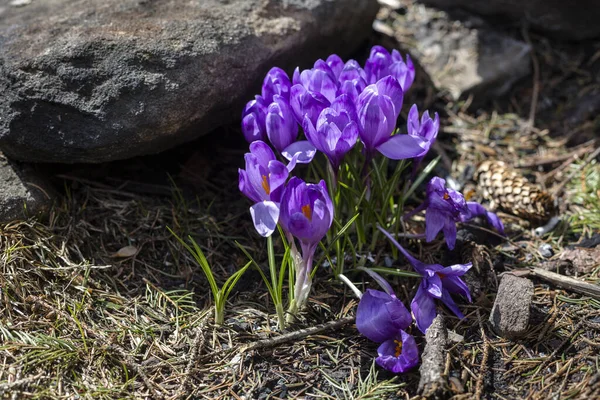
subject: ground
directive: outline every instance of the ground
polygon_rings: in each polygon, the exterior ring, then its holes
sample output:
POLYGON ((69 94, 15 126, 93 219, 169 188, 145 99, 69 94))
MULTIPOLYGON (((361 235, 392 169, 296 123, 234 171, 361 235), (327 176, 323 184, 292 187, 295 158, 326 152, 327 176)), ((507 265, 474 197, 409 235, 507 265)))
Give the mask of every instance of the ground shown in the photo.
MULTIPOLYGON (((352 399, 409 398, 417 397, 418 369, 398 377, 373 366, 377 346, 360 336, 351 322, 245 352, 245 347, 260 340, 279 337, 273 306, 257 271, 248 270, 228 301, 224 326, 214 327, 208 283, 198 266, 167 230, 168 226, 180 235, 190 234, 201 244, 220 283, 248 261, 234 243, 241 242, 263 265, 266 259, 265 242, 254 233, 248 211, 249 202, 237 190, 237 168, 242 166, 246 146, 236 125, 164 154, 97 166, 51 166, 54 181, 61 192, 49 214, 0 226, 0 392, 4 398, 61 399, 92 398, 243 398, 247 399, 308 398, 352 399)), ((567 44, 530 33, 535 52, 535 73, 517 84, 507 96, 473 107, 468 101, 454 102, 431 88, 421 76, 404 104, 416 102, 441 112, 443 128, 435 152, 443 156, 439 173, 459 172, 465 165, 490 157, 505 160, 559 197, 561 222, 555 230, 539 238, 533 234, 534 225, 501 211, 509 233, 507 241, 479 239, 479 261, 468 279, 475 301, 460 304, 467 317, 461 321, 443 309, 449 329, 463 337, 450 346, 444 369, 449 398, 597 398, 600 394, 600 299, 564 289, 537 278, 529 330, 521 339, 511 340, 498 337, 487 322, 496 292, 498 276, 506 271, 548 266, 574 245, 597 244, 600 226, 600 167, 590 154, 596 146, 600 56, 599 43, 567 44), (539 250, 542 243, 550 244, 554 255, 546 259, 539 250)), ((332 277, 327 267, 319 267, 307 311, 283 334, 354 316, 357 302, 349 291, 332 277)), ((429 261, 470 260, 466 251, 447 252, 441 240, 430 244, 408 241, 406 245, 429 261)), ((557 269, 580 280, 597 283, 600 259, 581 256, 557 269)), ((416 292, 416 279, 393 282, 405 303, 416 292)), ((381 264, 391 248, 382 240, 375 261, 381 264)), ((375 34, 355 57, 364 57, 365 49, 384 40, 375 34)), ((520 29, 506 28, 508 33, 522 39, 520 29)), ((421 350, 425 338, 414 330, 421 350)), ((401 258, 392 265, 409 269, 401 258)), ((480 236, 478 227, 464 227, 480 236)), ((417 220, 413 229, 423 228, 417 220)))

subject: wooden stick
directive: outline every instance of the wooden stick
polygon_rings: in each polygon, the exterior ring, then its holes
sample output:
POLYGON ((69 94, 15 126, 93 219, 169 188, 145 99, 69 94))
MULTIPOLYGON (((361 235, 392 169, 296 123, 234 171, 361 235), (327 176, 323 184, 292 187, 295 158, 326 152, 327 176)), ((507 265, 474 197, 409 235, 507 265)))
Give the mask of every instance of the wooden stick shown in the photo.
POLYGON ((272 338, 257 341, 249 344, 241 349, 241 352, 245 352, 264 348, 273 347, 289 341, 293 341, 328 330, 338 328, 344 325, 351 323, 355 320, 354 316, 347 317, 321 324, 308 328, 291 332, 272 338))
POLYGON ((544 270, 540 268, 535 267, 529 270, 530 274, 545 280, 557 286, 600 300, 600 286, 556 273, 544 270))

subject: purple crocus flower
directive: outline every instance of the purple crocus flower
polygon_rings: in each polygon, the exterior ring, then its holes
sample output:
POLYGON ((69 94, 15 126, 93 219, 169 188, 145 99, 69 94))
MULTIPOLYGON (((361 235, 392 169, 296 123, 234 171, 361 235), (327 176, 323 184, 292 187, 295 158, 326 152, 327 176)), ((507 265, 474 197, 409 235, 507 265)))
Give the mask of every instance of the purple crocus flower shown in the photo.
POLYGON ((456 191, 445 187, 445 180, 438 177, 433 177, 427 186, 426 202, 426 229, 425 233, 427 242, 433 241, 439 232, 443 231, 448 248, 452 250, 454 248, 456 239, 456 223, 461 221, 461 215, 468 214, 469 212, 463 195, 456 191))
POLYGON ((267 135, 271 143, 280 153, 295 141, 298 135, 298 126, 296 122, 291 108, 287 100, 283 97, 279 95, 273 95, 273 101, 268 107, 265 122, 266 120, 266 129, 267 135))
POLYGON ((309 91, 301 84, 296 84, 291 88, 290 97, 290 104, 295 118, 298 123, 302 124, 305 116, 308 116, 314 126, 315 125, 320 114, 323 110, 331 105, 331 103, 325 96, 318 92, 309 91))
POLYGON ((329 160, 335 175, 344 156, 355 144, 358 138, 358 126, 353 118, 356 114, 353 103, 348 95, 342 95, 335 100, 331 108, 327 108, 322 111, 317 121, 316 127, 313 125, 308 116, 305 116, 303 127, 306 137, 317 149, 325 154, 329 160))
POLYGON ((386 231, 380 227, 378 227, 388 238, 404 255, 416 271, 423 277, 416 294, 411 304, 411 309, 418 327, 424 334, 429 327, 437 314, 435 300, 440 300, 456 315, 462 319, 464 316, 452 298, 450 294, 459 294, 465 296, 471 303, 471 298, 469 290, 465 283, 459 278, 471 268, 472 263, 462 264, 458 264, 447 267, 437 264, 426 264, 416 259, 409 253, 386 231))
POLYGON ((392 63, 389 65, 388 70, 389 74, 395 77, 399 82, 404 91, 407 92, 413 84, 415 76, 415 68, 411 58, 409 54, 406 54, 406 62, 402 61, 402 57, 398 51, 394 49, 391 55, 392 59, 392 63))
POLYGON ((290 171, 295 167, 295 159, 287 167, 281 162, 277 160, 275 154, 267 144, 261 141, 256 141, 250 144, 250 153, 245 153, 245 169, 239 169, 239 188, 241 192, 256 203, 250 209, 254 225, 258 233, 264 237, 270 236, 275 230, 279 217, 279 204, 286 181, 290 171))
POLYGON ((291 83, 287 73, 280 68, 274 66, 265 76, 262 86, 262 96, 268 105, 272 102, 275 95, 279 95, 289 102, 291 83))
POLYGON ((386 292, 369 289, 362 296, 356 312, 356 326, 360 333, 369 339, 377 343, 381 343, 378 350, 377 364, 386 369, 395 373, 404 372, 414 367, 418 362, 418 350, 413 337, 404 331, 412 323, 412 317, 402 302, 397 298, 389 284, 382 278, 376 280, 386 292))
POLYGON ((366 78, 366 74, 357 61, 353 60, 349 60, 344 66, 342 71, 340 73, 338 78, 340 85, 338 91, 338 95, 344 94, 348 94, 355 103, 359 95, 364 90, 367 85, 366 78))
POLYGON ((372 84, 378 81, 384 77, 390 75, 397 79, 400 85, 405 92, 409 90, 414 80, 415 74, 415 68, 409 55, 406 56, 406 64, 398 51, 394 49, 391 55, 384 47, 376 45, 372 47, 370 55, 365 64, 365 70, 367 78, 367 83, 372 84))
MULTIPOLYGON (((427 110, 422 115, 420 122, 417 105, 415 103, 409 111, 407 123, 407 131, 408 135, 418 137, 424 140, 425 153, 427 153, 437 137, 439 129, 439 116, 436 112, 433 119, 431 119, 427 110)), ((415 171, 426 154, 415 158, 414 161, 414 169, 415 171)))
MULTIPOLYGON (((302 84, 308 91, 321 93, 330 103, 335 99, 338 87, 338 81, 336 75, 328 63, 320 59, 315 62, 314 68, 301 71, 300 73, 299 68, 294 71, 293 78, 293 84, 302 84)), ((331 60, 333 65, 338 68, 337 63, 333 60, 331 60)))
POLYGON ((367 86, 359 96, 357 102, 360 138, 364 144, 367 158, 371 158, 375 149, 388 158, 398 160, 423 156, 425 152, 425 142, 422 138, 405 134, 392 135, 396 127, 396 123, 403 101, 403 92, 397 80, 391 76, 387 76, 374 84, 367 86))
MULTIPOLYGON (((296 277, 294 303, 292 314, 306 303, 311 286, 311 274, 314 253, 318 244, 328 231, 333 221, 334 211, 332 202, 325 183, 322 179, 319 184, 308 184, 296 177, 292 177, 286 186, 281 198, 280 223, 286 234, 292 235, 299 240, 302 252, 302 262, 296 266, 296 277)), ((292 242, 294 238, 288 238, 292 242)))
POLYGON ((262 96, 257 95, 254 100, 248 102, 245 107, 242 114, 242 131, 246 140, 250 143, 256 140, 267 140, 265 121, 268 105, 262 96))
POLYGON ((443 231, 447 245, 450 250, 454 249, 456 240, 456 223, 468 221, 480 216, 484 216, 487 220, 500 234, 504 235, 504 228, 502 223, 496 214, 489 212, 478 203, 474 202, 466 202, 463 195, 459 192, 445 187, 445 180, 439 177, 433 177, 427 186, 426 200, 408 215, 412 215, 424 209, 426 210, 425 220, 426 224, 425 233, 427 242, 433 241, 439 232, 443 231))

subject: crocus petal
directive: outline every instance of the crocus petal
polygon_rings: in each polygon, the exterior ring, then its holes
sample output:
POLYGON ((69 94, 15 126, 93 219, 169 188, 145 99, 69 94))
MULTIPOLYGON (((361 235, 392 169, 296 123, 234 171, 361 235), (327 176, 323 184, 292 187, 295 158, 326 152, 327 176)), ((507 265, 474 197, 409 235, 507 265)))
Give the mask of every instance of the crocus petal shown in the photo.
POLYGON ((407 120, 407 133, 412 136, 414 136, 418 135, 420 125, 419 118, 418 109, 416 104, 413 104, 409 112, 407 120))
POLYGON ((441 301, 460 319, 464 319, 464 315, 460 310, 452 298, 450 294, 447 290, 443 290, 441 301))
POLYGON ((368 288, 361 298, 356 313, 356 326, 360 333, 374 342, 380 343, 390 338, 395 336, 400 329, 406 329, 410 324, 412 320, 410 314, 402 302, 394 296, 391 296, 386 293, 368 288))
POLYGON ((476 217, 484 216, 489 224, 502 235, 505 236, 504 227, 502 222, 496 214, 488 211, 480 204, 476 202, 466 202, 469 212, 467 215, 461 215, 461 219, 466 222, 476 217))
POLYGON ((261 236, 266 237, 270 236, 276 228, 280 212, 279 205, 271 201, 263 201, 252 206, 250 209, 251 216, 256 230, 261 236))
POLYGON ((403 373, 413 368, 418 364, 419 358, 418 348, 413 337, 402 330, 399 336, 394 339, 390 339, 381 344, 378 349, 378 356, 376 359, 376 363, 383 368, 394 373, 403 373), (396 356, 398 348, 397 340, 401 343, 400 354, 396 356))
POLYGON ((423 281, 419 286, 419 287, 415 296, 411 303, 411 309, 415 319, 417 326, 421 332, 425 333, 433 321, 433 320, 437 314, 434 299, 429 296, 425 287, 424 288, 425 283, 423 281))
POLYGON ((289 175, 289 171, 285 165, 281 162, 277 160, 271 160, 268 165, 268 169, 269 173, 267 178, 270 191, 269 197, 271 201, 278 202, 280 201, 281 196, 284 185, 289 175))
POLYGON ((442 282, 440 278, 436 273, 430 272, 429 276, 426 280, 427 284, 427 288, 426 289, 429 295, 434 298, 441 298, 442 294, 442 282))
POLYGON ((282 155, 287 159, 291 161, 296 155, 297 163, 305 164, 310 163, 316 154, 316 150, 315 146, 308 141, 298 141, 293 143, 287 147, 282 151, 282 155))
POLYGON ((250 152, 255 156, 258 161, 263 167, 267 167, 269 162, 276 159, 275 154, 269 145, 263 141, 258 140, 251 143, 249 147, 250 147, 250 152))
POLYGON ((456 238, 457 233, 456 224, 453 220, 447 219, 445 222, 443 229, 444 235, 446 242, 447 245, 450 250, 453 250, 455 246, 456 238))
POLYGON ((465 264, 457 264, 446 267, 439 271, 438 272, 443 275, 446 276, 461 276, 465 274, 472 266, 472 263, 467 263, 465 264))
POLYGON ((415 270, 421 274, 426 274, 427 265, 423 263, 414 257, 403 248, 395 239, 392 235, 381 227, 382 226, 377 225, 377 228, 397 247, 409 261, 411 265, 415 268, 415 270))
POLYGON ((464 281, 462 281, 459 277, 453 276, 448 276, 442 279, 443 285, 444 290, 446 290, 451 293, 463 295, 465 297, 471 302, 472 301, 469 289, 468 288, 464 281))
POLYGON ((439 211, 432 208, 428 208, 426 212, 426 241, 431 242, 444 227, 447 219, 447 216, 443 214, 439 211))
POLYGON ((262 200, 261 196, 257 193, 250 181, 248 175, 246 171, 242 169, 238 169, 239 175, 239 183, 238 181, 239 190, 247 197, 253 201, 257 202, 262 200))
POLYGON ((377 150, 385 156, 394 160, 400 160, 418 157, 424 155, 427 151, 424 142, 419 138, 404 134, 398 134, 393 136, 392 136, 386 141, 378 146, 377 145, 377 150))
POLYGON ((331 54, 326 60, 327 65, 331 68, 332 71, 335 75, 336 79, 338 79, 340 74, 344 67, 344 63, 342 59, 337 55, 335 54, 331 54))
POLYGON ((389 97, 394 105, 395 119, 397 119, 403 104, 403 91, 400 85, 396 79, 392 76, 388 76, 379 80, 376 84, 379 94, 389 97))

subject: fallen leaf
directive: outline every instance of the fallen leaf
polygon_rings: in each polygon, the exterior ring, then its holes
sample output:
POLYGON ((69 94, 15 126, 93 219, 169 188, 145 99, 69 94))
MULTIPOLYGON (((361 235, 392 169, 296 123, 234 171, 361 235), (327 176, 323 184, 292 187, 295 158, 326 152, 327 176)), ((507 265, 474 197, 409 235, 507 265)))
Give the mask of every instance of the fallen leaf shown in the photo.
POLYGON ((138 249, 134 246, 129 245, 131 246, 127 246, 123 247, 111 256, 113 257, 124 258, 133 256, 134 255, 138 252, 138 249))

